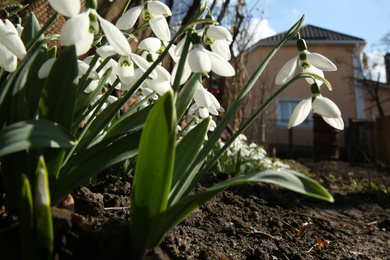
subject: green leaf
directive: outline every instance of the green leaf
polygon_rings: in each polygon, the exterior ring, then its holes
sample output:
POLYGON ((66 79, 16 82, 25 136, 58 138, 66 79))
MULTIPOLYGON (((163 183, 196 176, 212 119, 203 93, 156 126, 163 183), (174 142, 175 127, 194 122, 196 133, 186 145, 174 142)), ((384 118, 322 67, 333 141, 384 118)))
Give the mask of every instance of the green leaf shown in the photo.
POLYGON ((117 137, 124 134, 130 133, 141 130, 143 129, 146 119, 148 115, 153 107, 153 105, 150 105, 138 111, 127 117, 122 117, 112 126, 108 129, 106 134, 104 138, 104 140, 106 140, 110 138, 117 137))
POLYGON ((58 123, 66 128, 66 129, 71 130, 73 118, 76 95, 76 91, 78 80, 78 71, 76 51, 75 46, 69 46, 61 50, 61 53, 55 62, 46 81, 42 92, 42 96, 40 104, 41 114, 41 118, 48 119, 58 123))
MULTIPOLYGON (((24 25, 22 33, 21 38, 24 44, 27 45, 34 37, 38 33, 41 28, 39 22, 36 17, 34 13, 31 13, 28 17, 25 24, 24 25)), ((37 39, 38 41, 43 39, 44 37, 43 35, 39 35, 41 36, 37 39)))
POLYGON ((176 104, 177 116, 178 119, 182 118, 192 99, 198 88, 201 83, 201 73, 195 73, 187 82, 183 87, 179 93, 178 96, 176 104))
POLYGON ((31 120, 19 122, 8 126, 0 131, 0 157, 9 154, 33 148, 51 147, 52 148, 68 148, 74 146, 74 137, 65 129, 56 123, 46 120, 40 119, 42 120, 31 120))
POLYGON ((187 134, 185 135, 183 139, 178 142, 176 149, 175 163, 173 175, 172 180, 172 186, 169 198, 169 206, 177 201, 183 191, 181 187, 189 185, 188 181, 191 182, 186 173, 192 162, 194 161, 204 142, 205 138, 211 118, 209 116, 200 123, 187 134), (179 196, 176 195, 179 194, 179 196))
POLYGON ((211 199, 220 192, 231 186, 244 183, 261 182, 275 184, 302 194, 310 196, 330 202, 334 201, 333 197, 320 184, 306 176, 297 172, 290 170, 280 170, 272 169, 253 173, 232 178, 218 184, 200 193, 185 197, 175 204, 170 207, 160 216, 164 221, 159 229, 157 230, 155 235, 162 239, 167 232, 174 227, 187 216, 202 205, 211 199))
POLYGON ((147 249, 152 248, 158 245, 159 241, 156 241, 155 233, 160 227, 162 220, 160 216, 165 210, 167 206, 174 164, 176 135, 175 131, 176 125, 176 116, 172 91, 169 91, 158 101, 148 116, 141 137, 133 184, 132 209, 130 222, 131 234, 130 240, 132 253, 140 253, 147 249))
POLYGON ((56 184, 52 190, 52 205, 55 206, 69 193, 75 188, 86 182, 88 180, 105 170, 110 168, 115 165, 128 159, 136 156, 138 152, 138 148, 141 131, 120 138, 114 142, 105 143, 107 142, 102 142, 86 150, 82 154, 78 154, 65 165, 62 169, 56 184))

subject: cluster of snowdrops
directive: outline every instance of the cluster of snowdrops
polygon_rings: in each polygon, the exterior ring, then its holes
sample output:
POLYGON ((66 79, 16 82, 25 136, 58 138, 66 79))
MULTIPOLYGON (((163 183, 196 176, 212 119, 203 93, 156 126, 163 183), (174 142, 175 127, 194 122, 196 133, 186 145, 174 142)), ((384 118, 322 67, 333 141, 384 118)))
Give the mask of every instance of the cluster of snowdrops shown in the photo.
MULTIPOLYGON (((233 77, 236 72, 230 63, 231 55, 229 50, 230 32, 214 20, 204 1, 194 19, 174 32, 170 30, 165 18, 172 13, 166 5, 158 1, 146 1, 141 5, 128 9, 130 0, 126 2, 115 24, 98 15, 96 1, 87 0, 85 8, 80 7, 80 0, 49 0, 50 5, 58 12, 42 25, 32 13, 23 25, 0 21, 0 144, 1 176, 4 186, 6 211, 18 217, 20 254, 35 259, 51 259, 53 255, 53 231, 50 208, 57 205, 73 190, 105 170, 115 168, 134 175, 130 225, 129 251, 134 256, 142 255, 146 250, 158 246, 166 233, 192 212, 229 186, 250 182, 265 182, 279 185, 294 191, 331 202, 333 198, 321 185, 304 175, 285 168, 264 167, 245 172, 198 193, 192 193, 194 187, 225 154, 234 151, 229 149, 242 140, 242 133, 287 86, 304 77, 311 86, 311 97, 298 105, 290 119, 289 128, 301 123, 311 110, 322 115, 326 122, 339 129, 344 128, 340 111, 332 101, 321 96, 320 86, 325 83, 330 89, 330 84, 324 77, 323 70, 336 70, 335 65, 322 55, 308 52, 303 39, 298 40, 299 55, 286 64, 276 78, 276 84, 283 85, 252 114, 232 136, 221 145, 220 137, 244 99, 276 52, 299 32, 304 16, 287 31, 286 35, 264 60, 236 98, 225 111, 214 96, 202 86, 202 78, 213 72, 222 77, 233 77), (60 15, 68 17, 59 34, 45 35, 46 31, 60 15), (151 27, 154 37, 137 40, 137 33, 151 27), (162 66, 163 59, 170 57, 175 63, 171 71, 162 66), (125 103, 136 94, 137 100, 126 112, 122 110, 125 103), (49 41, 60 41, 61 51, 46 46, 49 41), (95 54, 82 60, 77 57, 95 49, 95 54), (112 95, 114 89, 123 90, 123 95, 119 97, 112 95), (129 41, 138 41, 137 50, 132 50, 129 41), (211 115, 219 115, 224 112, 218 124, 211 115), (134 28, 140 16, 145 22, 134 28), (298 63, 303 72, 294 75, 298 63)), ((265 158, 264 150, 248 149, 241 147, 240 156, 255 158, 247 151, 256 151, 259 161, 265 158)))

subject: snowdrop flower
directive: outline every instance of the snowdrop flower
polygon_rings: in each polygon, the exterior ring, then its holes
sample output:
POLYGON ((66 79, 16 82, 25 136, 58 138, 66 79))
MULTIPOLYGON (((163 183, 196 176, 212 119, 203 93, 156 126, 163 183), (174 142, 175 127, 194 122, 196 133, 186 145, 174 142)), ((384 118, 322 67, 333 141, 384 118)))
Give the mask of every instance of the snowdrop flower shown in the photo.
POLYGON ((141 13, 144 20, 148 20, 151 28, 154 34, 160 39, 164 41, 170 41, 170 34, 169 27, 164 15, 170 16, 172 15, 171 11, 168 6, 163 3, 159 1, 146 1, 143 5, 137 6, 130 9, 123 14, 117 21, 116 25, 119 29, 128 30, 133 27, 141 13))
MULTIPOLYGON (((311 73, 316 74, 322 77, 324 76, 323 71, 336 71, 337 67, 329 59, 322 55, 317 53, 310 53, 307 49, 306 42, 302 39, 298 39, 297 46, 299 51, 299 55, 288 61, 282 68, 276 76, 275 83, 279 85, 282 85, 288 82, 293 76, 295 72, 298 62, 301 69, 302 67, 303 72, 307 72, 311 73)), ((310 78, 305 78, 309 84, 314 84, 314 79, 310 78)), ((323 82, 316 79, 315 81, 319 87, 323 82)))
MULTIPOLYGON (((116 71, 118 76, 121 80, 122 84, 130 86, 134 82, 135 72, 134 64, 136 64, 141 71, 144 72, 149 68, 150 64, 146 59, 137 54, 131 53, 127 55, 122 55, 119 60, 116 71)), ((109 45, 98 48, 97 51, 98 55, 103 59, 109 57, 118 53, 116 49, 112 45, 109 45)), ((148 77, 154 78, 158 77, 157 76, 157 72, 153 71, 148 77)))
POLYGON ((108 21, 103 18, 93 9, 85 9, 82 13, 78 13, 80 9, 80 0, 50 0, 49 2, 54 9, 61 14, 67 17, 70 17, 63 26, 60 33, 60 45, 65 46, 76 45, 77 56, 85 54, 91 47, 93 43, 94 35, 99 32, 99 23, 109 43, 120 55, 127 56, 131 53, 131 49, 126 37, 122 34, 118 28, 108 21))
POLYGON ((19 35, 18 31, 15 27, 10 21, 6 19, 3 23, 0 19, 0 67, 4 68, 6 71, 11 72, 15 71, 17 67, 17 59, 23 59, 26 54, 26 50, 24 45, 19 35))
POLYGON ((293 112, 291 116, 288 124, 288 128, 296 126, 302 123, 311 111, 320 115, 321 115, 325 122, 331 126, 337 129, 342 130, 344 129, 344 123, 341 117, 341 113, 339 109, 335 103, 331 100, 322 96, 321 94, 313 94, 312 97, 305 99, 298 103, 293 112))
POLYGON ((209 117, 209 113, 210 113, 214 115, 219 115, 218 110, 221 109, 220 103, 218 101, 213 94, 208 91, 201 85, 199 85, 197 90, 195 94, 194 95, 195 104, 193 108, 194 109, 198 108, 199 110, 199 115, 203 118, 209 117))
MULTIPOLYGON (((191 35, 191 40, 193 44, 192 48, 189 52, 184 66, 180 84, 184 84, 188 79, 192 72, 197 73, 204 73, 206 74, 212 71, 216 74, 223 77, 230 77, 235 75, 235 71, 233 67, 225 58, 218 54, 207 50, 202 46, 201 37, 195 33, 191 35)), ((172 79, 174 79, 178 68, 179 60, 172 69, 172 79)), ((178 53, 181 50, 178 44, 175 54, 179 56, 178 53)))
POLYGON ((227 60, 231 60, 231 54, 229 46, 229 42, 233 41, 232 40, 232 37, 230 33, 225 27, 221 26, 212 25, 205 29, 205 32, 203 38, 204 42, 209 45, 212 51, 218 54, 227 60))

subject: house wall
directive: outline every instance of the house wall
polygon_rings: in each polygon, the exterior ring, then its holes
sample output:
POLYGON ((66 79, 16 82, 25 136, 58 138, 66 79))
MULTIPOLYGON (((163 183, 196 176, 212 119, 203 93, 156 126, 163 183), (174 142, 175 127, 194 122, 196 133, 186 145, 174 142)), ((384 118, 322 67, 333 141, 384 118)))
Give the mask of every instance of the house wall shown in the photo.
MULTIPOLYGON (((355 45, 317 45, 307 42, 309 51, 320 53, 327 57, 336 64, 338 70, 334 72, 325 72, 325 78, 333 85, 333 90, 329 91, 325 85, 321 87, 323 96, 327 97, 334 101, 340 109, 346 126, 348 126, 349 118, 357 118, 356 106, 353 64, 352 56, 355 45)), ((289 145, 289 136, 292 134, 292 141, 294 148, 311 150, 313 142, 313 128, 307 129, 293 128, 292 133, 286 127, 277 127, 276 104, 274 100, 263 114, 263 118, 259 118, 247 129, 246 134, 249 140, 262 144, 269 148, 276 147, 285 147, 289 145)), ((279 88, 274 82, 276 75, 285 63, 298 54, 296 45, 288 45, 281 48, 269 63, 262 75, 251 91, 247 99, 244 104, 244 119, 248 118, 261 104, 263 99, 267 98, 279 88)), ((282 98, 303 99, 311 96, 310 86, 304 79, 300 79, 291 85, 277 97, 282 98)), ((246 67, 249 78, 253 74, 255 70, 274 46, 259 46, 247 55, 246 67)), ((345 147, 345 138, 343 130, 339 137, 339 147, 345 147)), ((296 74, 301 70, 298 66, 296 74)))

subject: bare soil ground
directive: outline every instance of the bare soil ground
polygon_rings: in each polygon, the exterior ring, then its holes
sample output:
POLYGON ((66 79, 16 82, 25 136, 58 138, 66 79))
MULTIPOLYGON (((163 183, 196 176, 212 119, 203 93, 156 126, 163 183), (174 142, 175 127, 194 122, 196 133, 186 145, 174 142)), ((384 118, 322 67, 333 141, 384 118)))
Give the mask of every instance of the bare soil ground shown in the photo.
MULTIPOLYGON (((309 159, 300 161, 288 161, 292 168, 304 173, 319 181, 331 192, 335 199, 333 204, 306 197, 279 187, 267 184, 247 184, 229 188, 197 210, 167 234, 159 248, 149 252, 148 259, 390 259, 390 195, 383 191, 390 185, 390 174, 388 169, 376 169, 340 161, 324 161, 316 162, 309 159)), ((75 201, 75 213, 65 209, 53 209, 55 232, 55 259, 129 259, 127 250, 131 194, 131 177, 117 177, 113 175, 99 176, 96 183, 77 189, 73 194, 75 201)), ((226 172, 209 175, 196 189, 202 189, 230 177, 226 172)))

